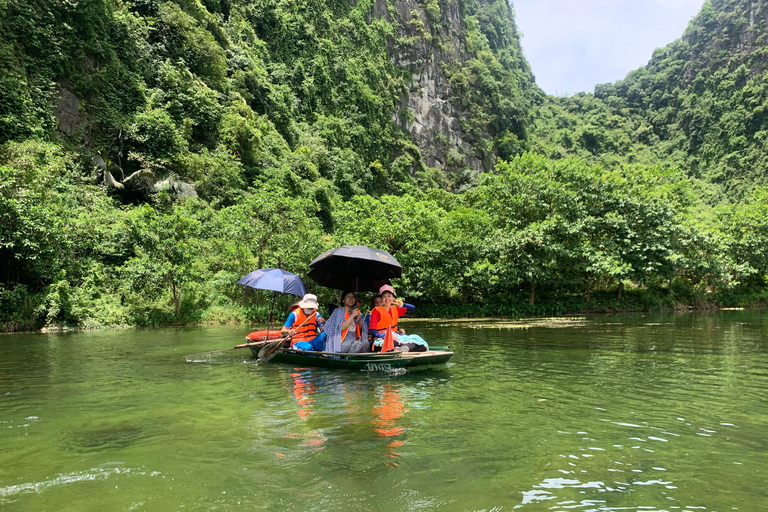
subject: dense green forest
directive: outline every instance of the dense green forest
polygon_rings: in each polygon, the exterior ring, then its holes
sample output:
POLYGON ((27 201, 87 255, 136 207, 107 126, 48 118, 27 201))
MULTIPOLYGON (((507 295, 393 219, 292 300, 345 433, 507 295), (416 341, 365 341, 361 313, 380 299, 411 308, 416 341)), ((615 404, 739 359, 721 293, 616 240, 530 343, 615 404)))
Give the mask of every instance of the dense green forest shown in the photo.
MULTIPOLYGON (((406 269, 395 287, 425 315, 508 315, 764 304, 768 299, 768 195, 765 167, 768 126, 768 1, 706 1, 680 40, 655 52, 648 65, 616 83, 597 86, 594 94, 549 98, 538 87, 521 49, 512 7, 503 0, 71 0, 0 0, 0 326, 8 331, 54 326, 85 327, 264 320, 269 297, 237 285, 238 278, 257 268, 278 267, 306 276, 308 262, 330 246, 365 244, 391 251, 406 269)), ((336 292, 314 287, 327 302, 336 292)))
POLYGON ((581 94, 568 98, 550 98, 539 112, 537 130, 539 137, 533 148, 554 159, 568 154, 597 158, 606 165, 614 166, 618 163, 663 164, 682 168, 692 177, 717 186, 707 188, 715 201, 745 200, 755 185, 768 185, 768 146, 766 142, 768 131, 768 6, 766 2, 738 0, 704 1, 701 11, 689 24, 682 37, 666 47, 657 49, 646 66, 628 74, 625 79, 615 83, 596 85, 594 94, 581 94))

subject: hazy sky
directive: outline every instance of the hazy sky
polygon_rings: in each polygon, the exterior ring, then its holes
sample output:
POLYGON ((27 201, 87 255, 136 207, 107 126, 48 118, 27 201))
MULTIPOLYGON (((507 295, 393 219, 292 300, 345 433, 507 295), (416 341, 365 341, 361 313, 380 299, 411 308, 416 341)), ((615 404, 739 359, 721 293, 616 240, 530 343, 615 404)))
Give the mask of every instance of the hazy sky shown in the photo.
POLYGON ((522 42, 524 53, 531 66, 538 85, 547 93, 561 95, 584 91, 592 92, 596 84, 616 81, 625 77, 627 73, 644 65, 649 61, 655 48, 663 47, 680 37, 691 18, 698 13, 705 0, 512 0, 516 16, 516 25, 523 35, 522 42))

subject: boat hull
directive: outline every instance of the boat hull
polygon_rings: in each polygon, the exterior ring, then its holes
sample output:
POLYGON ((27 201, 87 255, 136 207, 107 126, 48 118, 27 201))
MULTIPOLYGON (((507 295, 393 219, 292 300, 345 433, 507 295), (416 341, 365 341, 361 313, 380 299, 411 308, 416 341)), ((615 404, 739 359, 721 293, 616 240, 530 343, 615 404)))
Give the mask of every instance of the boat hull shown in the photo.
MULTIPOLYGON (((356 354, 347 356, 296 350, 286 349, 277 353, 270 361, 306 367, 316 367, 368 371, 389 371, 401 368, 408 368, 431 365, 444 364, 452 357, 453 352, 445 351, 410 352, 406 353, 395 352, 362 354, 356 354)), ((264 344, 250 344, 249 348, 256 357, 264 344)))

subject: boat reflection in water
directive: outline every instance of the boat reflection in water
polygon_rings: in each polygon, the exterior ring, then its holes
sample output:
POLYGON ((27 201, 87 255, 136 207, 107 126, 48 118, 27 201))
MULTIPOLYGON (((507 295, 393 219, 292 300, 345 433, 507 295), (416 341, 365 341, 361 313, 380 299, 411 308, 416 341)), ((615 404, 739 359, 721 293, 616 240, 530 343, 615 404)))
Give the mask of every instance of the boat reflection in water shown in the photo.
POLYGON ((294 367, 284 374, 285 403, 294 419, 287 421, 278 457, 285 457, 296 461, 321 451, 334 462, 327 462, 334 467, 349 467, 373 469, 377 466, 389 469, 397 468, 404 453, 402 447, 408 443, 407 435, 414 423, 407 418, 411 411, 430 408, 432 392, 441 383, 433 376, 399 375, 392 378, 365 373, 358 375, 334 372, 316 368, 294 367))
MULTIPOLYGON (((375 431, 380 437, 387 438, 395 438, 402 435, 406 432, 406 428, 397 425, 397 420, 403 416, 406 410, 399 390, 389 384, 383 384, 381 392, 380 403, 373 408, 373 423, 375 431)), ((393 439, 386 445, 389 449, 385 456, 390 459, 398 459, 402 454, 394 450, 404 445, 403 439, 393 439)), ((399 465, 395 460, 384 461, 387 466, 392 467, 399 465)))
POLYGON ((314 383, 310 380, 311 376, 311 372, 307 369, 297 369, 291 375, 293 383, 293 393, 299 408, 297 412, 298 416, 303 419, 309 417, 313 412, 312 407, 314 403, 313 395, 316 390, 314 383))

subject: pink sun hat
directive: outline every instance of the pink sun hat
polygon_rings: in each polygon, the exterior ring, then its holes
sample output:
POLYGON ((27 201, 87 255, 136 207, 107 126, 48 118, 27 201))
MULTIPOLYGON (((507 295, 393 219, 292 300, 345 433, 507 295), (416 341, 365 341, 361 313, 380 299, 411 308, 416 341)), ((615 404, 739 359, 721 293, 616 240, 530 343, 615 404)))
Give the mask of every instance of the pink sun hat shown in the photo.
POLYGON ((392 286, 390 285, 383 285, 379 290, 379 294, 383 294, 385 292, 389 292, 396 296, 395 292, 392 286))

